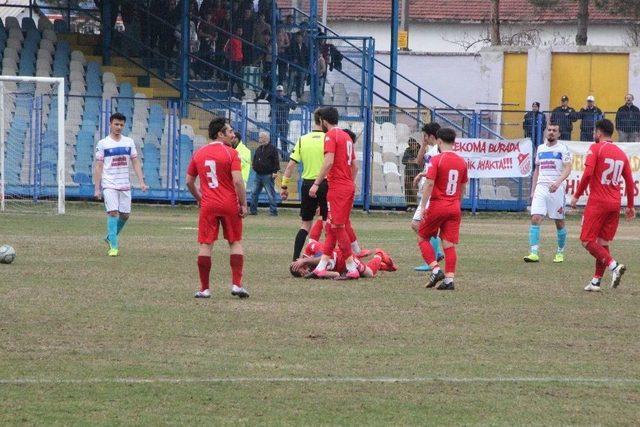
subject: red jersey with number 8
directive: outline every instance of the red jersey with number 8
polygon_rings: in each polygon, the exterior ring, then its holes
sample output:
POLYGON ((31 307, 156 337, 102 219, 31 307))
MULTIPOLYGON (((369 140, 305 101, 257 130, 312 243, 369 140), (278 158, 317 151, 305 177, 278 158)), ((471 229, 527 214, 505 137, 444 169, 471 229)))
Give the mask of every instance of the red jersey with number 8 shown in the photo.
POLYGON ((237 152, 232 148, 216 140, 201 148, 195 152, 186 172, 191 176, 198 176, 200 181, 200 190, 202 197, 201 206, 222 215, 233 215, 238 213, 239 204, 232 177, 232 171, 241 171, 241 163, 237 152))
POLYGON ((339 128, 333 128, 327 132, 325 136, 324 153, 334 153, 334 162, 327 175, 327 179, 329 184, 329 191, 337 189, 343 190, 352 189, 355 191, 355 187, 351 169, 352 165, 355 160, 355 154, 352 141, 348 134, 339 128))
POLYGON ((430 209, 436 205, 439 207, 459 206, 461 198, 462 185, 468 183, 468 177, 467 166, 465 160, 457 154, 448 150, 435 156, 431 160, 431 165, 427 172, 427 179, 434 180, 434 186, 429 203, 430 209))
MULTIPOLYGON (((588 204, 605 205, 614 207, 619 209, 621 200, 621 185, 624 179, 627 183, 634 182, 629 160, 625 153, 618 147, 609 141, 604 141, 600 143, 595 143, 591 145, 585 159, 585 174, 590 175, 590 179, 584 184, 588 184, 589 192, 588 204)), ((627 196, 633 207, 634 189, 632 185, 627 196)), ((580 196, 585 188, 579 188, 580 196)))

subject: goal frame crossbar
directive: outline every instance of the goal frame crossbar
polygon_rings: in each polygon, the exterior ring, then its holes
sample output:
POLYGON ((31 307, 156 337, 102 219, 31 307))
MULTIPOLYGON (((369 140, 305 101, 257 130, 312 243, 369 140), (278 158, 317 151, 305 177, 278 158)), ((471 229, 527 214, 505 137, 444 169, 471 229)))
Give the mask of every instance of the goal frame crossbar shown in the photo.
POLYGON ((65 157, 65 79, 60 77, 11 76, 6 76, 2 75, 0 78, 0 212, 5 210, 6 183, 5 174, 5 146, 6 142, 5 115, 5 82, 23 82, 57 84, 57 119, 58 123, 57 136, 58 153, 57 166, 57 190, 58 195, 57 208, 57 214, 65 214, 65 188, 66 184, 65 157))

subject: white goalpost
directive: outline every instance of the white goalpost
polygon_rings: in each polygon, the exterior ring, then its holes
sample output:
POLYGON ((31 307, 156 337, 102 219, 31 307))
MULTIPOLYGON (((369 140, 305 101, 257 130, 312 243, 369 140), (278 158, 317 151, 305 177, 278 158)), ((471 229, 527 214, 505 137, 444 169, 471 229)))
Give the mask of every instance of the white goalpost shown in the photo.
POLYGON ((20 76, 0 76, 0 212, 27 212, 31 211, 65 213, 66 164, 65 159, 65 78, 20 76))

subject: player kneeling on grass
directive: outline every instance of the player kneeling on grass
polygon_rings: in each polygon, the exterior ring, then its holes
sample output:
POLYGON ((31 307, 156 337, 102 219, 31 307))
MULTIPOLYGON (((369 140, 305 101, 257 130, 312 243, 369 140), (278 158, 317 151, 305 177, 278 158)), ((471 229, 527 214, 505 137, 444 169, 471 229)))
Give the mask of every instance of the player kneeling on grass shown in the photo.
MULTIPOLYGON (((310 240, 301 257, 290 265, 290 272, 294 277, 319 278, 312 271, 319 264, 324 252, 323 244, 314 240, 310 240)), ((357 266, 357 270, 361 278, 369 278, 376 277, 378 271, 396 271, 397 267, 392 259, 386 252, 381 249, 376 249, 373 259, 366 264, 358 258, 354 260, 357 266)), ((337 247, 327 264, 327 274, 319 277, 323 279, 346 279, 348 272, 346 265, 346 261, 340 249, 337 247)))
POLYGON ((114 257, 119 255, 119 245, 118 238, 128 219, 131 211, 131 185, 129 175, 129 165, 132 164, 142 190, 146 192, 148 188, 145 183, 140 163, 134 141, 130 138, 122 135, 126 121, 126 117, 120 113, 113 113, 110 118, 110 132, 108 136, 97 143, 95 152, 94 177, 95 198, 99 200, 103 197, 107 215, 107 235, 104 239, 109 246, 108 256, 114 257))
POLYGON ((235 136, 231 127, 222 117, 210 121, 208 130, 210 142, 195 152, 188 167, 186 181, 187 187, 200 206, 198 229, 199 254, 197 262, 201 286, 199 291, 195 293, 196 298, 210 298, 209 281, 213 245, 218 238, 219 229, 222 225, 224 238, 228 241, 230 248, 230 264, 232 276, 231 295, 246 299, 249 295, 242 285, 243 265, 244 260, 242 242, 242 220, 247 214, 246 192, 241 170, 241 162, 237 152, 231 146, 235 136), (194 182, 199 177, 199 189, 194 182))
POLYGON ((453 290, 457 258, 455 247, 459 240, 459 232, 461 221, 461 201, 465 186, 468 181, 467 165, 464 159, 452 151, 456 136, 454 129, 444 128, 437 131, 438 144, 441 153, 431 158, 431 165, 427 172, 420 207, 424 210, 428 201, 429 206, 421 223, 418 233, 418 244, 424 261, 433 269, 426 287, 431 288, 443 280, 445 281, 436 288, 442 290, 453 290), (429 240, 439 234, 441 238, 445 262, 445 273, 443 273, 436 259, 436 254, 429 240))
POLYGON ((571 172, 572 155, 566 145, 558 142, 560 132, 558 124, 552 122, 547 128, 546 142, 538 147, 535 159, 536 168, 532 180, 531 224, 529 231, 530 254, 523 258, 525 262, 539 262, 539 252, 540 226, 545 215, 555 221, 557 232, 557 249, 554 262, 559 263, 564 262, 564 252, 566 244, 567 232, 565 226, 565 182, 571 172))
POLYGON ((627 200, 626 215, 629 220, 635 218, 634 199, 634 181, 630 165, 629 159, 621 149, 612 143, 612 136, 614 129, 613 123, 607 119, 603 119, 596 122, 594 131, 595 143, 590 146, 585 159, 585 168, 577 189, 571 201, 571 206, 575 208, 580 197, 588 187, 589 194, 586 206, 584 210, 580 239, 582 244, 595 259, 595 273, 591 281, 583 290, 588 291, 600 291, 601 281, 607 266, 612 273, 612 288, 618 287, 626 270, 626 266, 617 262, 610 253, 609 246, 616 234, 619 221, 621 204, 621 185, 624 178, 627 200))

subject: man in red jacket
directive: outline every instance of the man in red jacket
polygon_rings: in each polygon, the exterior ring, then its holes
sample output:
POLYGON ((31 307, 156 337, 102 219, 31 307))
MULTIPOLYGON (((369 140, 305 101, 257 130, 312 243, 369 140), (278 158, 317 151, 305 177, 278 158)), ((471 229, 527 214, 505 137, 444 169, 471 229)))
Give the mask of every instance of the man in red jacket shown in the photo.
POLYGON ((242 26, 235 29, 235 35, 228 40, 224 48, 225 53, 229 62, 229 69, 232 74, 229 85, 229 90, 231 93, 237 94, 240 99, 244 96, 244 93, 242 79, 242 65, 244 60, 242 39, 243 31, 242 26), (236 85, 238 89, 237 93, 233 91, 233 90, 236 85))

